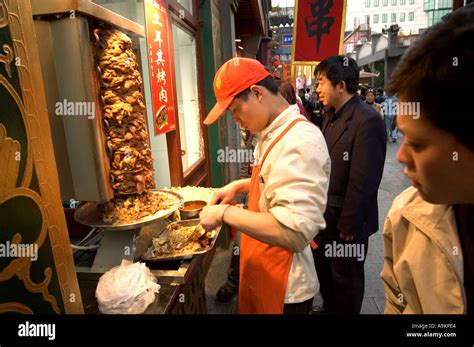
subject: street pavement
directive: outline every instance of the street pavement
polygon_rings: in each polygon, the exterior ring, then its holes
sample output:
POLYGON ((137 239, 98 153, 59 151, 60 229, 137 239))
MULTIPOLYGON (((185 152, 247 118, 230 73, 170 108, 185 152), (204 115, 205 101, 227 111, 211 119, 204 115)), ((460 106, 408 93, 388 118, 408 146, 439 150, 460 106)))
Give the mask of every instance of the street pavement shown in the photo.
MULTIPOLYGON (((382 283, 379 276, 383 266, 383 250, 382 231, 384 222, 393 200, 396 196, 410 185, 409 181, 403 174, 403 165, 396 160, 396 153, 398 149, 401 137, 397 143, 387 142, 387 153, 383 176, 378 195, 379 215, 380 230, 370 237, 367 258, 365 262, 365 291, 361 314, 379 314, 383 313, 385 302, 385 295, 382 283)), ((227 314, 236 312, 236 298, 227 303, 218 303, 215 299, 215 295, 220 287, 226 282, 227 269, 229 268, 232 246, 227 249, 218 248, 215 257, 210 267, 206 280, 206 285, 205 289, 208 311, 211 314, 227 314)))

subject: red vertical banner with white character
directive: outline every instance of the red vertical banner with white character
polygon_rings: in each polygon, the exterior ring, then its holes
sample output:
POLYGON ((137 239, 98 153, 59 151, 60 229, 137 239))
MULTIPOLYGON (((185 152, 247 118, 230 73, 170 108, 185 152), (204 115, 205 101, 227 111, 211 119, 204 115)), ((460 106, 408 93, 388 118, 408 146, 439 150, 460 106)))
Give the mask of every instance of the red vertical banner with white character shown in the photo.
POLYGON ((346 0, 296 0, 295 7, 295 21, 293 43, 293 64, 317 65, 321 61, 333 55, 341 54, 343 45, 346 7, 346 0))
POLYGON ((154 127, 155 135, 162 134, 176 129, 175 122, 175 116, 173 88, 173 79, 171 65, 171 57, 170 53, 173 48, 172 39, 168 29, 168 12, 165 0, 145 0, 146 31, 148 50, 148 57, 153 111, 154 127))

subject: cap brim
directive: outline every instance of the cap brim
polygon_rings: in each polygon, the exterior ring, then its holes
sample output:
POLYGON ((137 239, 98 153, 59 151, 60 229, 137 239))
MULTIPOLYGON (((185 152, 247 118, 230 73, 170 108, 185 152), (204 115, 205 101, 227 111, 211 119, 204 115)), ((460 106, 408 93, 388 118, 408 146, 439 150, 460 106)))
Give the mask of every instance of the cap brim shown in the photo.
POLYGON ((209 125, 215 122, 227 109, 232 102, 233 101, 233 97, 232 97, 217 103, 216 104, 212 109, 205 119, 203 123, 206 125, 209 125))

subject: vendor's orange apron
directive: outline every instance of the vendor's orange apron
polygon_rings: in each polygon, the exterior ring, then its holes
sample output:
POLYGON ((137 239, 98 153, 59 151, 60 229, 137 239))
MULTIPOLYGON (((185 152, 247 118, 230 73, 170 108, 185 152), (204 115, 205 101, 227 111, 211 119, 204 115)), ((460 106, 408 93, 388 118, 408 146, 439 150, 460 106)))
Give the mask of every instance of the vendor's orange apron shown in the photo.
MULTIPOLYGON (((283 314, 284 302, 287 283, 290 270, 292 264, 293 252, 282 248, 263 243, 253 238, 242 233, 240 243, 240 274, 238 304, 238 310, 240 314, 283 314)), ((265 160, 269 153, 273 148, 290 129, 298 122, 307 120, 301 119, 296 119, 273 141, 265 153, 260 164, 254 166, 252 173, 249 193, 248 208, 250 211, 260 212, 259 207, 260 190, 259 186, 260 172, 265 160)))

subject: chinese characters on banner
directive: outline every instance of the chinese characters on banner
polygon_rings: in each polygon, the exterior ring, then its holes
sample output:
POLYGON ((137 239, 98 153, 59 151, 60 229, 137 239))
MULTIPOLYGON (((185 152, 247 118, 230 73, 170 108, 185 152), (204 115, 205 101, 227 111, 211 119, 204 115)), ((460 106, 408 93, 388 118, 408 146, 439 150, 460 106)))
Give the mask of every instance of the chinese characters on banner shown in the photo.
POLYGON ((296 16, 295 35, 293 39, 293 56, 294 64, 300 64, 304 62, 310 62, 314 64, 334 55, 341 54, 344 36, 344 28, 346 4, 346 0, 297 0, 296 5, 296 16))
POLYGON ((164 0, 145 0, 146 30, 148 49, 148 55, 151 89, 155 135, 157 135, 175 130, 174 102, 173 93, 173 78, 171 69, 170 52, 172 45, 171 37, 168 34, 168 16, 166 4, 164 0))

